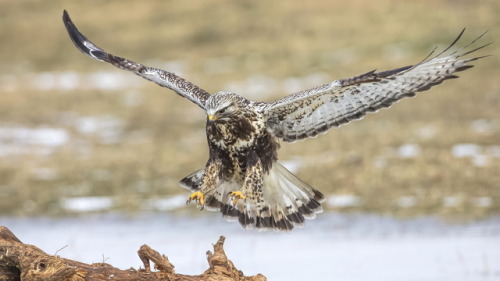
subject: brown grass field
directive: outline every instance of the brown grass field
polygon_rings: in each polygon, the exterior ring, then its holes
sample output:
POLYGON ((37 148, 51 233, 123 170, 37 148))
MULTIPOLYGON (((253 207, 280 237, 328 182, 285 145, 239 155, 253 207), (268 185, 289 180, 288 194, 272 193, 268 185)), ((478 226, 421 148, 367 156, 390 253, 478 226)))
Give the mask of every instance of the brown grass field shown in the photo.
POLYGON ((453 41, 463 27, 468 28, 458 46, 462 46, 489 29, 481 43, 496 42, 478 54, 491 56, 475 63, 476 67, 460 74, 461 78, 447 82, 411 99, 406 99, 392 107, 313 139, 292 144, 282 143, 280 160, 298 165, 297 175, 326 194, 356 198, 356 204, 326 205, 326 209, 353 212, 375 212, 399 216, 438 215, 451 219, 474 219, 500 213, 500 51, 500 0, 466 1, 318 1, 240 1, 218 0, 196 1, 79 1, 1 0, 0 6, 0 215, 60 215, 66 212, 61 206, 60 199, 84 196, 111 196, 115 203, 113 209, 130 212, 141 210, 145 200, 176 194, 190 194, 177 185, 181 178, 204 165, 207 158, 203 111, 168 90, 80 54, 70 42, 61 20, 63 9, 67 9, 78 27, 95 43, 112 53, 146 64, 174 71, 208 91, 233 90, 253 100, 271 100, 309 87, 360 74, 373 69, 385 70, 419 62, 436 46, 443 48, 453 41), (15 136, 16 128, 39 129, 56 129, 67 138, 62 143, 48 147, 23 135, 15 136), (99 86, 109 74, 119 80, 116 88, 109 89, 99 86), (465 147, 475 152, 465 157, 456 157, 452 152, 465 147))

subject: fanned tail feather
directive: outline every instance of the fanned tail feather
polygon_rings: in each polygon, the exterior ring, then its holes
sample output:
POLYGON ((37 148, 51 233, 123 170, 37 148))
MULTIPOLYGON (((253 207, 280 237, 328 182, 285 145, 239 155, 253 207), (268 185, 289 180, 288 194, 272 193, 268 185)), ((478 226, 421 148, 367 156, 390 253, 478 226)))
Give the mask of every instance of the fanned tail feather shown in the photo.
MULTIPOLYGON (((261 230, 279 230, 290 231, 296 226, 303 226, 305 219, 314 219, 316 214, 322 211, 321 204, 325 199, 323 194, 298 178, 279 163, 275 162, 269 172, 264 175, 263 184, 263 196, 258 200, 251 199, 251 196, 243 200, 239 199, 235 205, 232 198, 228 196, 230 192, 240 188, 242 185, 234 182, 223 182, 215 189, 205 194, 205 207, 210 210, 220 211, 225 218, 231 221, 238 220, 244 228, 255 228, 261 230)), ((199 170, 184 178, 181 182, 182 186, 193 191, 200 187, 203 170, 199 170)))

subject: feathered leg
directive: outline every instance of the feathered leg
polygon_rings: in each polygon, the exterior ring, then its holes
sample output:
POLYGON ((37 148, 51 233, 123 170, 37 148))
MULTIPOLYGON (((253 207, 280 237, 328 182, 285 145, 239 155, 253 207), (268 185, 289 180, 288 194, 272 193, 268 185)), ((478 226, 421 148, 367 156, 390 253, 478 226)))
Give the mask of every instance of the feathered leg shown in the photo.
POLYGON ((247 198, 257 205, 262 202, 263 188, 263 167, 261 162, 255 152, 250 154, 247 160, 247 168, 245 174, 244 181, 240 191, 233 191, 227 195, 233 198, 233 204, 236 205, 238 200, 247 198))
POLYGON ((190 195, 186 203, 188 204, 192 201, 196 201, 197 205, 203 210, 205 203, 205 195, 210 192, 216 189, 218 183, 220 171, 220 161, 210 161, 206 167, 203 174, 202 183, 201 188, 190 195))

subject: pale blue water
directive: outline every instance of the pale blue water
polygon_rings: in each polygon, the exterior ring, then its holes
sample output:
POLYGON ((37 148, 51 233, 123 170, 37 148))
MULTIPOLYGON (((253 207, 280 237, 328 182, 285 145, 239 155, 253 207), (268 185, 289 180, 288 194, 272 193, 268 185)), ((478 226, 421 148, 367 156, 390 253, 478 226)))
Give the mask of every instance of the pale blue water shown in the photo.
POLYGON ((260 232, 243 230, 237 223, 228 223, 214 213, 201 212, 194 216, 159 214, 144 214, 131 217, 109 214, 67 218, 18 218, 0 217, 0 224, 8 227, 25 243, 36 245, 49 254, 54 254, 88 263, 104 261, 122 269, 131 267, 138 268, 141 264, 136 252, 142 244, 146 244, 169 257, 177 272, 185 274, 201 274, 207 267, 205 254, 222 234, 227 237, 225 248, 228 256, 246 275, 262 273, 270 280, 426 280, 500 280, 500 217, 466 224, 448 224, 432 217, 403 220, 373 215, 351 215, 327 213, 322 214, 315 220, 307 222, 306 227, 289 233, 260 232))

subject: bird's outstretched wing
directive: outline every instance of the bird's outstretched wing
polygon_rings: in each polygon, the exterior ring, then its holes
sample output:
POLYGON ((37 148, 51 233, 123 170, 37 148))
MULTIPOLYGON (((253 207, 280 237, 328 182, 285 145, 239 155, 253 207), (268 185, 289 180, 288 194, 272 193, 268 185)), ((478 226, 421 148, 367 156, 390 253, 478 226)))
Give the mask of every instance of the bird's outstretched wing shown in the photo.
POLYGON ((424 91, 443 82, 444 80, 458 77, 453 73, 465 70, 472 67, 469 63, 482 57, 464 57, 490 44, 486 44, 471 50, 466 49, 481 38, 483 34, 461 49, 447 54, 450 49, 462 36, 464 29, 450 46, 435 56, 431 57, 434 51, 421 62, 417 64, 382 72, 371 71, 361 75, 347 79, 335 81, 318 87, 293 94, 272 102, 263 104, 263 108, 267 113, 269 127, 276 136, 288 142, 292 142, 323 133, 333 127, 337 127, 350 121, 361 118, 367 113, 374 112, 382 108, 388 107, 402 98, 414 96, 416 92, 424 91))
POLYGON ((205 110, 205 102, 211 94, 188 81, 172 73, 167 71, 146 66, 108 53, 91 42, 81 33, 78 30, 71 20, 66 10, 63 12, 63 21, 70 37, 73 42, 78 49, 85 54, 94 59, 110 63, 116 67, 133 72, 139 76, 156 83, 161 86, 166 87, 174 91, 181 96, 186 98, 193 102, 205 110))

